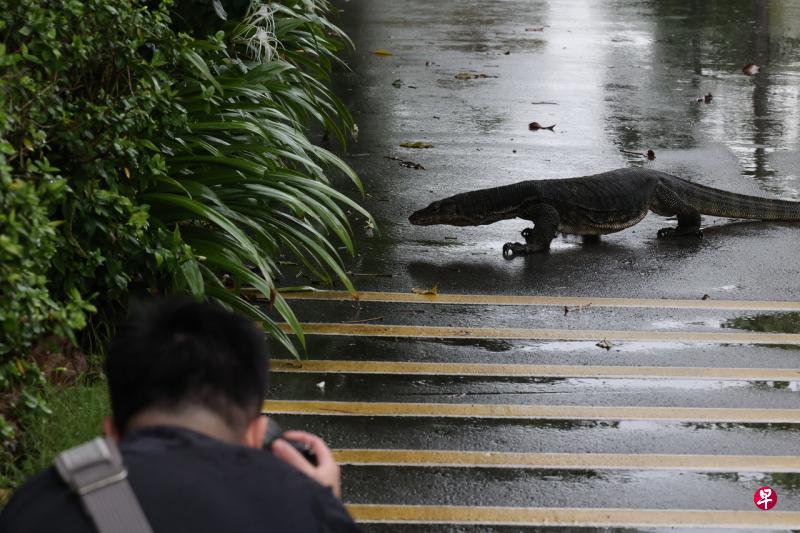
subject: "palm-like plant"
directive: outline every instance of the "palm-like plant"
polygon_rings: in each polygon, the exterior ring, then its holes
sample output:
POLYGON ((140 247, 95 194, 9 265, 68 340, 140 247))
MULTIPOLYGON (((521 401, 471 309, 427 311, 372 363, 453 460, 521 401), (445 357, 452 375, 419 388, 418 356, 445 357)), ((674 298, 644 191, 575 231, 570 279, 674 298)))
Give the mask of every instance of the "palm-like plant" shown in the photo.
POLYGON ((330 283, 337 278, 353 291, 336 247, 340 242, 350 253, 354 252, 350 226, 344 207, 371 218, 363 208, 331 186, 325 171, 332 168, 346 174, 361 191, 361 182, 349 166, 334 154, 310 142, 304 132, 306 120, 313 118, 344 142, 353 127, 351 116, 326 84, 337 52, 348 39, 327 21, 321 12, 328 8, 325 2, 307 0, 293 9, 280 4, 258 6, 245 21, 229 33, 228 42, 222 32, 183 51, 183 64, 192 73, 178 89, 178 99, 187 112, 189 131, 179 137, 162 141, 169 171, 139 198, 150 205, 154 220, 174 230, 191 248, 195 256, 185 261, 176 274, 178 283, 200 297, 210 297, 260 319, 266 330, 296 354, 295 346, 277 324, 261 309, 244 298, 239 289, 247 284, 259 290, 303 343, 302 329, 294 314, 275 286, 278 255, 288 253, 314 277, 330 283), (267 36, 273 17, 275 34, 267 36), (261 57, 246 56, 255 49, 261 57))

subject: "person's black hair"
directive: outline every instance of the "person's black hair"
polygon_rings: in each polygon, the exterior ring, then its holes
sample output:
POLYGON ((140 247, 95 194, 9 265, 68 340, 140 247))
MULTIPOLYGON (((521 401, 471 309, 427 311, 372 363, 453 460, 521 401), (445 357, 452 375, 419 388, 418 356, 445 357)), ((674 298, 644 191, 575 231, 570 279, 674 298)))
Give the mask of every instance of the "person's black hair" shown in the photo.
POLYGON ((234 431, 242 431, 250 420, 259 414, 266 393, 269 360, 265 336, 252 321, 215 305, 181 298, 169 298, 137 306, 132 315, 119 326, 106 360, 105 369, 108 380, 113 418, 117 430, 123 433, 131 417, 145 409, 157 408, 166 411, 175 411, 192 406, 203 407, 222 417, 234 431))

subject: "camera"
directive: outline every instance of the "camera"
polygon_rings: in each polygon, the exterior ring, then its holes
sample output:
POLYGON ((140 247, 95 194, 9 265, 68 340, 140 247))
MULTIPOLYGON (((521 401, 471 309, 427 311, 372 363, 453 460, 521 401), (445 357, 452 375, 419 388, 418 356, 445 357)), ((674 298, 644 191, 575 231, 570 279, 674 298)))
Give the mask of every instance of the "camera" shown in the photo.
POLYGON ((283 437, 283 431, 279 425, 271 418, 268 418, 269 421, 263 443, 263 449, 271 452, 271 445, 276 439, 280 438, 287 442, 299 452, 310 463, 315 466, 318 464, 316 455, 309 445, 305 444, 305 443, 283 437))

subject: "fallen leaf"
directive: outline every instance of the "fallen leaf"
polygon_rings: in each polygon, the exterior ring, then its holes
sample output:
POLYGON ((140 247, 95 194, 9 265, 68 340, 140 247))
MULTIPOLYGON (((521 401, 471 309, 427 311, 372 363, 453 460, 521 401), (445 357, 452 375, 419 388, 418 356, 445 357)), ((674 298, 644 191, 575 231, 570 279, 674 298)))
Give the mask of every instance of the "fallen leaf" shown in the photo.
POLYGON ((413 142, 405 142, 400 144, 400 146, 405 148, 422 149, 432 148, 434 146, 430 143, 419 141, 413 142))
POLYGON ((434 285, 432 288, 428 289, 412 288, 411 290, 414 294, 425 295, 437 295, 438 293, 438 285, 434 285))
POLYGON ((752 76, 758 73, 760 69, 758 65, 751 63, 745 65, 742 69, 742 71, 745 75, 752 76))
POLYGON ((407 168, 411 168, 421 170, 425 170, 424 166, 418 163, 411 161, 404 160, 400 158, 393 156, 385 156, 385 158, 391 160, 398 161, 399 165, 407 168))
POLYGON ((525 31, 532 32, 542 32, 544 31, 544 27, 528 27, 530 28, 525 28, 525 31))
POLYGON ((390 52, 386 50, 382 49, 378 49, 374 51, 372 51, 372 54, 382 57, 392 56, 393 54, 390 52))
POLYGON ((401 79, 397 79, 393 81, 392 84, 394 87, 399 88, 402 86, 402 81, 401 79))
POLYGON ((570 311, 582 311, 587 309, 591 307, 592 303, 588 303, 586 304, 574 306, 564 306, 564 313, 565 317, 570 311))
POLYGON ((462 72, 464 73, 459 73, 455 75, 455 79, 461 80, 480 79, 494 78, 498 78, 498 76, 479 73, 474 73, 462 72))
POLYGON ((711 103, 713 96, 710 92, 703 97, 703 102, 707 104, 711 103))
POLYGON ((613 345, 608 341, 605 339, 602 340, 595 345, 606 350, 610 350, 613 345))
POLYGON ((554 131, 555 124, 546 127, 537 122, 531 122, 529 125, 529 130, 535 131, 540 129, 554 131))
POLYGON ((320 389, 320 391, 324 392, 326 384, 325 381, 321 381, 316 384, 316 387, 320 389))
POLYGON ((655 154, 653 150, 648 150, 648 152, 646 153, 642 153, 621 149, 620 148, 620 152, 623 153, 647 158, 651 160, 655 159, 655 154))
POLYGON ((704 294, 701 298, 701 300, 706 301, 711 299, 710 295, 706 294, 704 294))

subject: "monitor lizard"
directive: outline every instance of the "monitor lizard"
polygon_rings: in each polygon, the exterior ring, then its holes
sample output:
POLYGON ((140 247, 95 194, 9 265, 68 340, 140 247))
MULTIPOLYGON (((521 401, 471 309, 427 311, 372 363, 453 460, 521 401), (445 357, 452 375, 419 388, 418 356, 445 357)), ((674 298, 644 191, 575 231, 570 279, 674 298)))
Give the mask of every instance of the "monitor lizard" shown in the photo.
POLYGON ((624 168, 588 176, 564 179, 533 180, 458 194, 432 203, 409 216, 410 223, 416 225, 447 224, 457 226, 474 226, 490 224, 505 219, 521 218, 533 222, 533 228, 527 228, 520 232, 526 243, 508 242, 502 248, 505 257, 548 251, 552 240, 558 233, 580 235, 586 240, 596 240, 601 235, 617 232, 637 224, 651 211, 659 215, 677 218, 677 226, 659 229, 658 238, 677 236, 694 236, 702 239, 701 215, 772 221, 800 221, 800 202, 796 202, 738 194, 694 183, 661 171, 635 168, 624 168))

